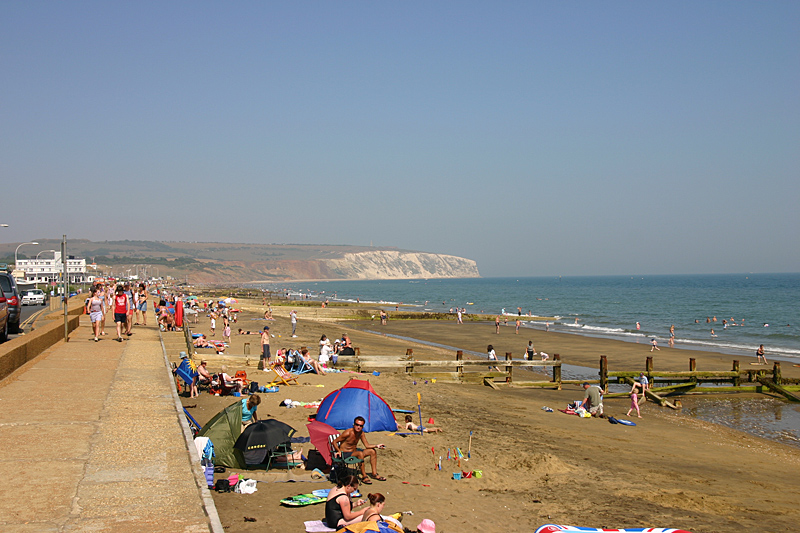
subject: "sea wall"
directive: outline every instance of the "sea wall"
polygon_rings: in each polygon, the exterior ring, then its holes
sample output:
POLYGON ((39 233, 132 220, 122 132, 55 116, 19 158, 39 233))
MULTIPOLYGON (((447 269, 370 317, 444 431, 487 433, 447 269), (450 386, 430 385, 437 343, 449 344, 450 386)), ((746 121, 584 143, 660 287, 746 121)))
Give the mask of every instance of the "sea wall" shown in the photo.
MULTIPOLYGON (((0 380, 4 379, 26 363, 32 360, 59 341, 64 339, 64 330, 63 313, 59 312, 52 313, 44 318, 37 321, 38 326, 35 330, 10 340, 0 345, 0 380)), ((68 331, 71 332, 78 327, 83 308, 82 303, 74 297, 70 303, 68 315, 68 331)))

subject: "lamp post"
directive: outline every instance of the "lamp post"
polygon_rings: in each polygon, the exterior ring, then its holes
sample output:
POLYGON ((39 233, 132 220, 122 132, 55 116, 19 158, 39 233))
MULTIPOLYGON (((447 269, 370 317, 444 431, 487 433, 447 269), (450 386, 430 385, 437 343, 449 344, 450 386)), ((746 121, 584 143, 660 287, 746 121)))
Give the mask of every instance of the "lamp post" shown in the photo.
POLYGON ((55 250, 43 250, 36 254, 36 259, 38 259, 40 254, 42 253, 49 252, 55 253, 57 251, 55 250))
POLYGON ((25 242, 18 245, 15 251, 15 270, 17 267, 17 261, 18 263, 17 255, 18 251, 21 246, 29 244, 32 245, 37 245, 40 243, 36 242, 25 242))

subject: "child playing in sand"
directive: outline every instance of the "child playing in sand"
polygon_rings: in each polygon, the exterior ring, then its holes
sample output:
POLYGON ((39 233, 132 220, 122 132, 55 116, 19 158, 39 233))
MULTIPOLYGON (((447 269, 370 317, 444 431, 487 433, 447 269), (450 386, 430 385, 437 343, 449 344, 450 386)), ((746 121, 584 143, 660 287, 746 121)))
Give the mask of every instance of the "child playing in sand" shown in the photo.
POLYGON ((643 394, 643 385, 638 382, 634 382, 632 388, 630 392, 631 402, 631 406, 628 411, 626 416, 630 416, 631 412, 635 409, 637 413, 638 418, 642 418, 640 412, 638 401, 638 393, 641 388, 643 394))
POLYGON ((411 415, 406 415, 405 418, 406 425, 405 426, 407 430, 412 432, 421 431, 425 433, 438 432, 442 432, 442 429, 438 428, 418 426, 413 423, 411 415))
POLYGON ((230 342, 231 332, 231 328, 230 326, 227 322, 223 330, 223 341, 226 342, 230 342))

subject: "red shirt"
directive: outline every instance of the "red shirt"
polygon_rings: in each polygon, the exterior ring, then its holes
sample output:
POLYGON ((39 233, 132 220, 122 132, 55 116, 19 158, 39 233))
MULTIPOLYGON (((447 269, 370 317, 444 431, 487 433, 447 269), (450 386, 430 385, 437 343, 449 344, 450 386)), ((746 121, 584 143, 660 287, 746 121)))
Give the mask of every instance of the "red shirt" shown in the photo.
POLYGON ((114 313, 127 313, 128 299, 127 295, 123 294, 116 294, 114 299, 115 305, 114 313))

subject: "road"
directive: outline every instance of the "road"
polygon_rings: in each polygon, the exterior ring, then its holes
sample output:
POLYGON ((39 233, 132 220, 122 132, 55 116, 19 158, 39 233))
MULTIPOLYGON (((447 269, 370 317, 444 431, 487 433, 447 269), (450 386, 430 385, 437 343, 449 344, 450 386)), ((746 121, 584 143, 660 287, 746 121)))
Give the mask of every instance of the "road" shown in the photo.
MULTIPOLYGON (((22 326, 24 332, 30 332, 30 324, 25 322, 33 315, 37 313, 49 311, 49 305, 42 306, 38 305, 29 305, 27 306, 21 306, 21 316, 20 323, 22 326)), ((18 333, 16 334, 9 332, 9 339, 15 338, 20 335, 18 333)))

